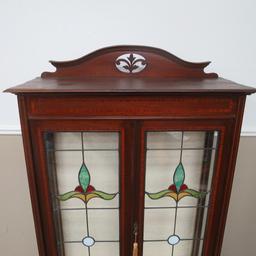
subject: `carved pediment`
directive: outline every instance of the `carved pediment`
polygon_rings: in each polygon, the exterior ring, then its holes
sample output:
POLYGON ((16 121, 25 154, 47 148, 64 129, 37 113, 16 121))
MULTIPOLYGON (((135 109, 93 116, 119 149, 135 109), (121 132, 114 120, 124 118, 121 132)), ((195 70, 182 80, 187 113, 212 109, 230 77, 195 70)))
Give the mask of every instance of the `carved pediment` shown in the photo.
POLYGON ((114 46, 101 49, 75 60, 59 62, 60 61, 49 61, 56 68, 56 72, 45 72, 40 76, 43 78, 52 78, 65 77, 78 78, 101 77, 127 77, 129 76, 134 77, 185 78, 216 78, 219 76, 214 73, 205 73, 204 68, 210 64, 210 62, 194 63, 185 61, 166 51, 157 48, 144 46, 114 46))

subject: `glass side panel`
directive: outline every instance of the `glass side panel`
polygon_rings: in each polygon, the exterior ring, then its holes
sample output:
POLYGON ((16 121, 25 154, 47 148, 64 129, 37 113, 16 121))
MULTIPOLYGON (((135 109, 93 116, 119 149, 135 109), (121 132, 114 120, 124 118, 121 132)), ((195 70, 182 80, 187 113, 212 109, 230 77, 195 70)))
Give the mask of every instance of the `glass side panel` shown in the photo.
POLYGON ((50 187, 52 197, 54 221, 58 248, 58 255, 63 256, 102 256, 102 252, 108 255, 119 256, 119 132, 85 132, 67 132, 45 133, 45 146, 47 155, 48 173, 50 187))
POLYGON ((204 235, 211 191, 211 186, 218 140, 218 132, 210 131, 168 131, 164 132, 147 132, 146 137, 146 166, 145 197, 143 255, 148 256, 158 254, 165 256, 185 256, 189 255, 196 256, 200 255, 204 239, 204 235))

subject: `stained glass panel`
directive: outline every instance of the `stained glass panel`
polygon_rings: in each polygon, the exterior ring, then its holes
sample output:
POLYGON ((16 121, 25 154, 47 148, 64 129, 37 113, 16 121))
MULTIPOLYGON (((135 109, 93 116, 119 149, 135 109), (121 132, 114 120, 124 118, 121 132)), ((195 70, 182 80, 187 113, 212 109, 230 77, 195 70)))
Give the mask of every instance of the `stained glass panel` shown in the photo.
POLYGON ((218 133, 213 131, 204 132, 198 131, 186 131, 176 132, 169 131, 165 132, 147 132, 146 159, 146 174, 145 197, 144 232, 144 247, 143 254, 146 256, 153 254, 154 250, 157 254, 176 256, 188 255, 199 256, 203 244, 207 213, 209 206, 209 200, 211 193, 211 182, 214 170, 215 157, 217 148, 218 133))
POLYGON ((60 256, 86 255, 91 256, 103 255, 99 248, 104 247, 104 252, 109 251, 113 255, 119 255, 119 133, 115 132, 60 132, 58 133, 49 133, 45 134, 45 141, 48 164, 48 175, 51 188, 56 236, 59 246, 58 251, 60 256))

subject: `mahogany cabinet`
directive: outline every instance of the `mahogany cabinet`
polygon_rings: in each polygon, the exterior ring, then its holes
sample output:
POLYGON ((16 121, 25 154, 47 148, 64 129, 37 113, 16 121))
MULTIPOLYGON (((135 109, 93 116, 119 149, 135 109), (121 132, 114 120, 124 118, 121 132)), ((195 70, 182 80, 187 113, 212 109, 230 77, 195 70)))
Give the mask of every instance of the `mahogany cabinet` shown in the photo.
POLYGON ((55 72, 43 72, 41 77, 5 91, 17 94, 30 190, 39 252, 40 256, 197 256, 216 256, 220 254, 234 171, 246 95, 256 92, 256 90, 218 77, 216 73, 205 73, 204 69, 210 62, 193 63, 182 60, 163 50, 141 46, 118 46, 101 49, 76 60, 61 62, 50 61, 52 65, 57 68, 55 72))

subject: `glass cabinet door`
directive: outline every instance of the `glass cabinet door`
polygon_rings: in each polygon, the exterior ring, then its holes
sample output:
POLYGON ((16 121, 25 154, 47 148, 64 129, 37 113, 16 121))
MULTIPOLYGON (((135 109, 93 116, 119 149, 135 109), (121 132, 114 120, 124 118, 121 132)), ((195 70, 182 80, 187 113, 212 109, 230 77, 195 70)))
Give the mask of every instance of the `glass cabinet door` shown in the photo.
POLYGON ((132 255, 132 249, 137 241, 139 250, 137 256, 198 256, 202 255, 208 211, 210 209, 212 182, 214 176, 220 133, 214 130, 200 131, 151 129, 157 122, 144 127, 141 121, 135 125, 126 126, 121 130, 122 124, 114 131, 64 131, 46 132, 43 127, 43 140, 40 147, 44 147, 46 155, 46 163, 48 186, 40 189, 49 192, 52 212, 50 217, 53 221, 54 227, 55 242, 59 256, 123 256, 132 255), (142 130, 143 138, 139 138, 142 130))
POLYGON ((56 237, 58 248, 58 255, 63 256, 100 256, 104 255, 119 256, 119 213, 120 205, 119 201, 120 195, 119 173, 120 159, 119 132, 100 132, 84 131, 82 132, 64 132, 44 133, 45 148, 47 159, 48 176, 52 205, 56 237))
POLYGON ((144 215, 143 256, 196 256, 201 255, 202 248, 204 240, 204 234, 211 193, 211 187, 214 170, 218 138, 218 132, 214 131, 150 131, 145 133, 145 192, 144 215))

